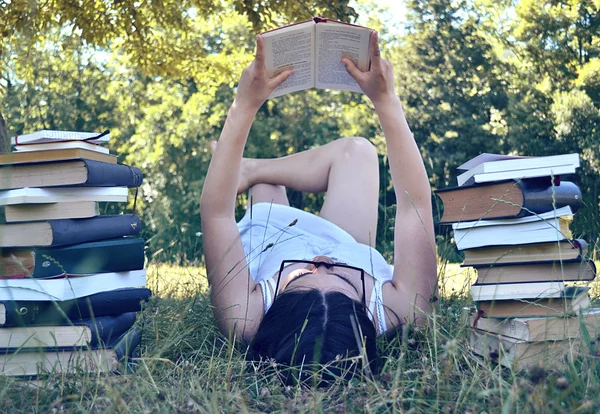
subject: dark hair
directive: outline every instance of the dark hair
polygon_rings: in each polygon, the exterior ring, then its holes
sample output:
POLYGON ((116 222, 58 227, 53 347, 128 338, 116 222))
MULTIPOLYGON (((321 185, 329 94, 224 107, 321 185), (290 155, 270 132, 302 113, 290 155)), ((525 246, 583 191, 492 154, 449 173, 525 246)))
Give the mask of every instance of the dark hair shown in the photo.
MULTIPOLYGON (((340 292, 330 292, 324 293, 315 289, 285 292, 276 299, 262 320, 249 348, 247 359, 254 360, 272 360, 285 366, 302 368, 305 373, 311 374, 316 371, 323 365, 329 365, 320 373, 323 381, 329 381, 341 376, 350 377, 355 373, 350 358, 360 356, 364 340, 365 356, 371 372, 376 373, 376 331, 373 323, 369 318, 361 303, 352 299, 340 292), (357 322, 353 328, 352 318, 357 322), (356 329, 361 334, 355 335, 356 329)), ((293 374, 285 376, 284 381, 289 383, 299 379, 293 374)), ((363 361, 359 361, 354 368, 361 367, 363 361)))

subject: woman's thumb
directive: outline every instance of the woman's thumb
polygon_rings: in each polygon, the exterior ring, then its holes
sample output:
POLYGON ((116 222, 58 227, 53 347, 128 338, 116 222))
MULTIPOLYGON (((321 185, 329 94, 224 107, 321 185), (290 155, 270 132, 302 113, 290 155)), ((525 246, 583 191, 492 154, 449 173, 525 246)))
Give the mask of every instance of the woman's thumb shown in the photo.
POLYGON ((351 60, 347 58, 343 58, 341 62, 345 67, 347 71, 355 80, 359 81, 359 77, 363 74, 362 73, 354 64, 351 60))

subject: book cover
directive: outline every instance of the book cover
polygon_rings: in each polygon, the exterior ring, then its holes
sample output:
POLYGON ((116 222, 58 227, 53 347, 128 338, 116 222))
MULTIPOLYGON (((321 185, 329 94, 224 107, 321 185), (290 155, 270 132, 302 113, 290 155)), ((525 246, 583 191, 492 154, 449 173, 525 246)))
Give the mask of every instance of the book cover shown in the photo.
POLYGON ((148 302, 152 292, 147 288, 124 288, 102 292, 83 297, 70 300, 60 301, 0 301, 0 326, 20 326, 47 325, 71 323, 88 318, 97 318, 102 316, 122 314, 141 311, 143 302, 148 302))
POLYGON ((40 222, 13 223, 0 225, 0 247, 47 246, 60 246, 111 239, 119 237, 137 235, 141 230, 141 221, 139 216, 131 214, 103 216, 84 219, 63 219, 40 222))
POLYGON ((117 340, 106 348, 94 349, 60 350, 52 350, 45 352, 26 352, 22 350, 16 352, 0 355, 0 375, 9 376, 35 377, 40 375, 66 373, 79 374, 83 372, 94 373, 102 373, 117 372, 130 361, 135 354, 141 340, 141 332, 135 327, 126 332, 117 340))
POLYGON ((84 141, 96 144, 109 142, 110 138, 110 132, 107 130, 103 132, 89 132, 71 131, 49 130, 39 130, 31 133, 18 135, 11 137, 11 143, 14 145, 18 145, 30 143, 58 142, 71 141, 84 141))
POLYGON ((128 189, 124 187, 57 187, 55 188, 23 188, 5 191, 0 191, 0 205, 42 204, 69 202, 91 201, 98 202, 126 202, 128 197, 128 189))
POLYGON ((85 276, 67 277, 56 279, 0 279, 0 301, 61 301, 84 297, 105 291, 131 287, 142 287, 146 285, 146 274, 145 269, 127 272, 103 273, 85 276))
POLYGON ((79 186, 94 187, 140 187, 143 178, 141 171, 137 168, 124 165, 83 159, 72 161, 14 165, 0 168, 0 188, 5 190, 29 187, 79 186))
POLYGON ((81 347, 99 347, 112 342, 132 327, 136 320, 136 312, 131 312, 116 316, 106 316, 73 321, 62 325, 48 326, 6 327, 0 330, 0 354, 30 349, 42 350, 81 347))
POLYGON ((11 166, 24 165, 34 165, 60 161, 64 161, 81 159, 92 160, 114 164, 118 163, 115 155, 106 154, 87 149, 77 148, 62 149, 35 151, 15 152, 0 154, 0 165, 1 167, 0 172, 4 178, 8 174, 1 171, 3 168, 11 168, 11 166))
POLYGON ((513 180, 445 189, 435 191, 442 201, 444 206, 444 212, 439 224, 485 219, 514 218, 543 213, 562 207, 569 206, 574 214, 583 204, 583 200, 581 192, 578 186, 571 182, 563 181, 558 185, 553 185, 548 176, 541 179, 535 179, 515 181, 513 180))
POLYGON ((31 277, 36 278, 50 278, 66 274, 74 275, 117 272, 144 269, 144 240, 131 237, 120 238, 72 245, 64 247, 50 248, 18 249, 4 249, 2 253, 2 266, 0 270, 0 277, 15 278, 31 277), (6 269, 16 269, 12 274, 7 274, 6 269))

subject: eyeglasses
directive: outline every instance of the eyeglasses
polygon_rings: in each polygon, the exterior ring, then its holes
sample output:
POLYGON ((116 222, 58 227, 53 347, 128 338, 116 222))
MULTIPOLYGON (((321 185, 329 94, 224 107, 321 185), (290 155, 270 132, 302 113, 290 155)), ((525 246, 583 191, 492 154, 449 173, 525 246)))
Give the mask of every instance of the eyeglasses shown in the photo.
POLYGON ((274 300, 276 299, 278 292, 280 281, 281 275, 285 267, 292 264, 311 264, 315 266, 315 269, 321 266, 325 266, 329 270, 333 267, 349 269, 359 271, 361 276, 361 281, 363 293, 362 296, 362 302, 365 312, 367 308, 366 303, 366 293, 364 275, 364 270, 361 268, 348 265, 344 263, 336 262, 313 261, 307 260, 284 260, 281 264, 278 274, 277 281, 274 293, 274 300))

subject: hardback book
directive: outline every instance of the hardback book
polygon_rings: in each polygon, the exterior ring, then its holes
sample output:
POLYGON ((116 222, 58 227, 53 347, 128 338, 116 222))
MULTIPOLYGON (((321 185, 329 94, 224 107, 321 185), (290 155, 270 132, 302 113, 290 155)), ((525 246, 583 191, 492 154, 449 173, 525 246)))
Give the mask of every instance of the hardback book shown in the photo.
POLYGON ((15 146, 15 150, 18 152, 41 151, 71 149, 73 148, 82 149, 93 151, 105 154, 109 154, 109 149, 100 145, 87 142, 88 141, 69 141, 65 142, 52 142, 37 144, 23 144, 15 146))
POLYGON ((119 164, 114 164, 91 160, 77 160, 73 161, 43 163, 8 166, 0 168, 0 189, 13 189, 27 187, 83 186, 92 187, 139 187, 142 182, 142 172, 137 168, 119 164))
POLYGON ((573 338, 557 341, 549 341, 529 342, 516 339, 475 329, 471 329, 470 346, 473 352, 500 364, 503 366, 517 370, 525 369, 533 365, 540 365, 547 368, 562 368, 566 367, 566 359, 579 355, 584 351, 580 338, 573 338))
POLYGON ((499 318, 549 316, 562 317, 575 314, 582 310, 590 308, 591 304, 588 293, 589 287, 573 286, 569 286, 563 292, 562 297, 555 298, 533 299, 507 300, 496 300, 480 301, 476 303, 478 309, 483 317, 499 318))
POLYGON ((509 246, 494 246, 463 250, 464 260, 462 266, 471 266, 511 264, 522 263, 543 262, 557 262, 582 261, 587 254, 588 248, 588 243, 582 239, 566 240, 556 242, 526 244, 509 246))
POLYGON ((131 214, 123 215, 101 216, 85 219, 69 219, 51 220, 38 222, 13 223, 0 225, 0 247, 49 246, 61 246, 109 239, 120 237, 137 235, 141 230, 141 222, 139 216, 131 214))
POLYGON ((71 324, 89 318, 96 318, 109 315, 118 315, 133 312, 139 312, 142 308, 142 303, 148 301, 151 295, 151 290, 145 288, 127 288, 105 291, 75 299, 62 301, 0 301, 0 327, 17 326, 71 324))
POLYGON ((144 239, 128 237, 119 238, 71 245, 62 247, 48 248, 31 248, 3 249, 0 259, 0 278, 53 278, 64 274, 79 275, 97 273, 106 273, 139 270, 144 268, 144 239))
POLYGON ((551 156, 519 158, 484 162, 473 166, 465 172, 461 174, 457 177, 458 185, 461 186, 476 183, 496 181, 511 179, 519 179, 552 176, 556 176, 564 174, 572 174, 580 165, 579 154, 566 154, 551 156))
POLYGON ((97 202, 91 201, 80 201, 76 202, 66 202, 43 204, 31 204, 9 205, 5 207, 5 216, 6 222, 40 221, 56 219, 77 218, 87 218, 94 217, 100 214, 97 202))
POLYGON ((462 250, 495 245, 512 245, 559 241, 573 238, 569 226, 572 220, 572 210, 567 206, 562 208, 542 214, 513 219, 506 219, 484 220, 456 223, 452 225, 454 232, 454 238, 458 249, 462 250))
POLYGON ((514 318, 492 318, 478 317, 475 312, 471 317, 471 326, 479 330, 501 335, 519 340, 533 342, 539 341, 560 340, 568 338, 576 338, 581 336, 582 325, 584 326, 591 338, 595 338, 600 332, 600 308, 594 308, 578 315, 567 317, 536 317, 514 318))
POLYGON ((70 324, 47 326, 6 327, 0 330, 0 348, 5 354, 7 350, 26 349, 34 348, 40 350, 44 349, 83 347, 96 347, 111 343, 132 327, 136 320, 136 312, 131 312, 116 316, 106 316, 76 321, 70 324))
POLYGON ((0 154, 0 165, 5 167, 24 164, 54 162, 82 159, 93 160, 113 164, 117 164, 117 157, 114 155, 106 154, 87 149, 75 148, 66 148, 68 149, 45 150, 19 152, 15 152, 0 154))
POLYGON ((124 364, 128 363, 130 359, 136 355, 136 351, 141 341, 141 333, 137 328, 133 328, 124 333, 121 337, 108 347, 95 349, 67 349, 49 350, 45 352, 29 352, 23 351, 0 354, 0 375, 9 376, 24 376, 29 377, 48 374, 70 373, 74 374, 89 373, 107 373, 119 371, 124 364))
POLYGON ((64 301, 91 295, 105 291, 134 287, 142 287, 146 285, 146 273, 144 269, 126 272, 102 273, 91 275, 59 278, 55 279, 0 279, 0 301, 64 301))
POLYGON ((84 141, 95 144, 99 144, 109 142, 110 138, 110 134, 108 130, 103 132, 87 132, 71 131, 49 130, 40 130, 32 133, 19 135, 12 137, 10 142, 14 145, 31 144, 37 144, 51 142, 78 141, 84 141))
POLYGON ((583 205, 582 195, 578 186, 571 182, 563 181, 558 185, 553 185, 549 176, 541 179, 514 180, 478 185, 466 186, 440 190, 435 191, 443 202, 444 210, 440 223, 442 224, 483 219, 514 218, 551 211, 569 205, 574 213, 583 205))
POLYGON ((60 203, 84 201, 105 202, 126 202, 128 197, 128 189, 125 187, 58 187, 56 188, 23 188, 5 191, 0 191, 0 205, 42 204, 60 203))
POLYGON ((515 265, 494 265, 486 267, 476 267, 478 285, 495 284, 503 284, 525 282, 579 281, 593 281, 596 275, 596 266, 592 260, 584 260, 576 262, 552 262, 515 265))
POLYGON ((265 66, 267 74, 271 77, 289 68, 293 68, 295 73, 274 90, 269 98, 280 96, 289 93, 312 88, 346 90, 356 92, 362 92, 360 86, 348 73, 344 65, 341 61, 343 57, 350 59, 362 71, 367 71, 370 64, 370 37, 373 30, 368 28, 319 17, 310 20, 286 26, 263 33, 265 56, 265 66))
POLYGON ((565 289, 565 282, 555 281, 550 282, 518 283, 490 284, 480 284, 476 283, 471 286, 471 294, 474 301, 497 301, 521 299, 556 298, 562 297, 565 289))

